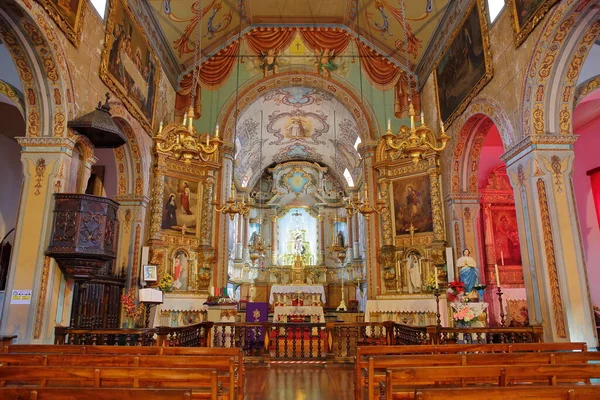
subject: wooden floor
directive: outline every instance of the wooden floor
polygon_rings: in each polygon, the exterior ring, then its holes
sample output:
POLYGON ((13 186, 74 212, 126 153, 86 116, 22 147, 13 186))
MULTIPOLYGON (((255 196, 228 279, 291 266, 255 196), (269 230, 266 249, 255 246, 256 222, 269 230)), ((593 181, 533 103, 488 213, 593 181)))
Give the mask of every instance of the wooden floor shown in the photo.
POLYGON ((354 400, 353 365, 290 365, 274 364, 272 365, 246 365, 244 400, 318 400, 322 399, 331 400, 354 400))

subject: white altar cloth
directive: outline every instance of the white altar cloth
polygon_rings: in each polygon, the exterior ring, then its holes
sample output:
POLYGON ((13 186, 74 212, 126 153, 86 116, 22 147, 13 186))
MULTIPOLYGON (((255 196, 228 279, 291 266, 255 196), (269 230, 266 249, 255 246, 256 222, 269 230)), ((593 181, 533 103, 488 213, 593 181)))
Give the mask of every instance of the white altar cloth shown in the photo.
POLYGON ((299 293, 304 294, 320 294, 322 303, 326 302, 324 287, 321 285, 273 285, 270 292, 269 303, 272 304, 274 303, 274 294, 295 294, 299 293))
MULTIPOLYGON (((365 311, 365 322, 370 322, 370 312, 391 313, 400 313, 404 312, 407 313, 430 312, 437 313, 435 297, 424 296, 417 299, 413 298, 381 300, 367 300, 365 311)), ((444 296, 440 296, 439 306, 442 326, 448 326, 448 320, 447 301, 444 293, 444 296)))
POLYGON ((274 309, 273 318, 273 322, 279 322, 279 316, 281 316, 283 321, 285 320, 284 316, 295 315, 303 315, 318 316, 318 320, 315 318, 311 317, 311 322, 317 323, 320 322, 325 322, 324 315, 323 307, 317 306, 276 306, 274 309))

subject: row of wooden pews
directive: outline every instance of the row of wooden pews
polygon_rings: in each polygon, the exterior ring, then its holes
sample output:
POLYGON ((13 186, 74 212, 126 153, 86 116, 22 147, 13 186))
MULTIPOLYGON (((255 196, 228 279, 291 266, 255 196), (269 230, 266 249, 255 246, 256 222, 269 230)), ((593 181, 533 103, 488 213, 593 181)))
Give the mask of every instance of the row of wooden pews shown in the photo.
POLYGON ((600 377, 600 352, 588 352, 585 343, 535 343, 527 344, 435 345, 413 346, 372 346, 362 347, 357 350, 356 375, 356 399, 402 399, 411 398, 426 399, 459 398, 463 400, 484 398, 488 399, 533 398, 568 399, 583 399, 600 398, 600 387, 589 383, 591 379, 600 377), (554 397, 546 397, 545 392, 552 392, 554 397))
POLYGON ((35 345, 6 345, 0 355, 0 399, 71 399, 75 398, 116 399, 136 399, 148 395, 153 399, 196 399, 229 400, 241 399, 244 378, 242 353, 240 348, 205 348, 122 346, 35 345))

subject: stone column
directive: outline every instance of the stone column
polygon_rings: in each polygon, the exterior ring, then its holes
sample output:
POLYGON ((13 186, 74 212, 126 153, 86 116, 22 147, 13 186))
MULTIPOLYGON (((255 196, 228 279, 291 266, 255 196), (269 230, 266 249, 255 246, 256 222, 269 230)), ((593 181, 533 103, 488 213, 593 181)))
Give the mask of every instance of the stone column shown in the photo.
POLYGON ((277 225, 278 218, 275 214, 270 217, 271 221, 271 265, 278 265, 278 249, 277 245, 278 239, 278 223, 277 225))
POLYGON ((580 238, 575 199, 571 180, 574 156, 572 145, 577 137, 573 135, 554 135, 546 134, 527 138, 503 155, 511 182, 515 190, 515 203, 520 232, 528 232, 527 239, 521 241, 523 268, 528 303, 530 324, 543 324, 545 341, 585 341, 590 346, 596 346, 597 342, 595 326, 588 285, 584 253, 580 238))
POLYGON ((147 196, 125 195, 117 196, 113 199, 120 204, 118 215, 119 222, 118 243, 116 263, 117 272, 120 272, 121 266, 126 266, 126 271, 128 283, 128 287, 133 284, 137 284, 140 273, 141 265, 141 249, 145 225, 147 208, 150 200, 147 196))
MULTIPOLYGON (((38 137, 17 138, 22 148, 21 159, 24 173, 15 235, 15 241, 10 262, 10 267, 6 288, 7 298, 4 302, 0 331, 1 335, 16 335, 19 343, 50 341, 56 322, 66 323, 69 319, 71 298, 64 293, 71 293, 72 281, 67 283, 53 259, 44 255, 50 240, 54 206, 54 193, 66 187, 70 172, 71 159, 75 142, 69 138, 38 137), (31 298, 27 304, 11 304, 10 294, 14 290, 31 291, 31 298)), ((85 163, 91 165, 96 160, 92 155, 85 163)))
POLYGON ((361 259, 359 240, 360 238, 360 233, 358 229, 358 214, 357 214, 353 216, 352 221, 352 229, 354 233, 353 237, 354 241, 353 244, 353 248, 354 258, 357 259, 361 259))
POLYGON ((249 234, 250 228, 249 223, 250 217, 247 213, 244 217, 244 221, 243 226, 244 224, 243 235, 243 252, 242 257, 244 261, 249 261, 249 240, 250 236, 249 234))
POLYGON ((321 209, 318 217, 319 225, 319 250, 317 264, 320 265, 325 265, 325 227, 324 222, 326 217, 320 212, 324 211, 321 209))
POLYGON ((348 235, 346 243, 346 246, 348 246, 347 257, 348 260, 351 261, 354 259, 354 253, 353 249, 354 249, 353 245, 354 241, 353 237, 352 222, 353 216, 349 214, 348 213, 346 217, 347 223, 347 231, 348 235))
POLYGON ((237 214, 235 218, 236 218, 237 226, 237 236, 235 246, 235 256, 236 262, 241 262, 242 258, 243 242, 243 217, 239 214, 237 214))

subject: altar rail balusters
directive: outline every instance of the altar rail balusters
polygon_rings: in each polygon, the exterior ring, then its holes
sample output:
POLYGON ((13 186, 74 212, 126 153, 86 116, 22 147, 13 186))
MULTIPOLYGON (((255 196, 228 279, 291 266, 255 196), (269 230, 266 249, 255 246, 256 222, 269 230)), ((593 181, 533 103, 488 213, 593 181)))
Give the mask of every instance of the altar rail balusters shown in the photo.
POLYGON ((57 326, 55 329, 55 344, 88 345, 106 345, 129 346, 150 346, 154 345, 154 336, 158 333, 158 329, 105 329, 101 328, 91 329, 61 327, 57 326))
POLYGON ((543 342, 543 330, 541 326, 514 327, 502 328, 474 328, 470 327, 462 328, 455 328, 431 326, 426 328, 431 338, 431 344, 447 344, 462 343, 466 344, 503 343, 536 343, 543 342))
POLYGON ((205 322, 181 327, 156 327, 158 336, 157 343, 160 346, 166 346, 170 347, 174 346, 181 347, 210 347, 208 338, 213 324, 212 322, 205 322))

